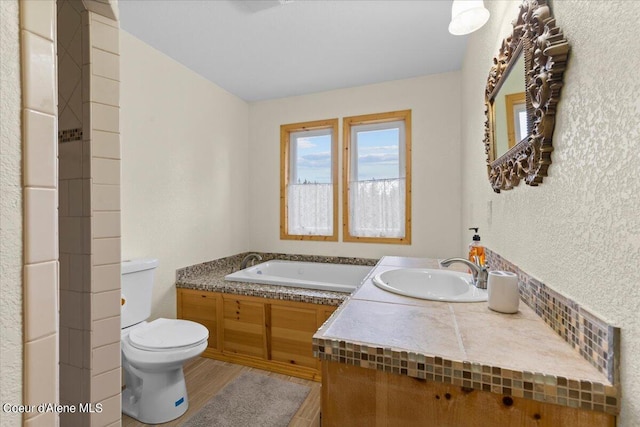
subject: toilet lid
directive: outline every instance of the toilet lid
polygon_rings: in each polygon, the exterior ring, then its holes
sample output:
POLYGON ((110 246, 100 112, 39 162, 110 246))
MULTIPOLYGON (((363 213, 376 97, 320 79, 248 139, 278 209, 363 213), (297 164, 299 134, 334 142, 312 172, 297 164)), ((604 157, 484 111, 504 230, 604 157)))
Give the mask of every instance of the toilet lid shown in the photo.
POLYGON ((183 320, 160 318, 134 329, 129 333, 129 340, 134 347, 145 350, 165 350, 192 346, 201 342, 207 339, 209 334, 208 329, 199 323, 183 320))

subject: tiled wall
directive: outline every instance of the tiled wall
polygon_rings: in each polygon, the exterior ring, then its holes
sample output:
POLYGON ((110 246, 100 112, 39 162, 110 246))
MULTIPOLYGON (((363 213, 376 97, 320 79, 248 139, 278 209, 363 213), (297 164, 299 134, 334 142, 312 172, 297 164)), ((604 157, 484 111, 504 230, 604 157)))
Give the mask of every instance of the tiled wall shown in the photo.
MULTIPOLYGON (((27 405, 58 401, 58 240, 57 209, 57 146, 56 142, 57 126, 56 120, 57 106, 55 64, 56 58, 55 1, 21 1, 20 5, 22 66, 23 137, 24 256, 23 297, 24 327, 23 404, 27 405)), ((55 426, 59 421, 54 413, 25 414, 24 426, 55 426)))
POLYGON ((59 417, 52 413, 25 415, 25 425, 103 426, 120 425, 120 156, 119 123, 119 33, 116 8, 107 0, 20 0, 21 23, 24 120, 24 215, 25 219, 24 284, 25 353, 24 358, 24 404, 49 402, 102 404, 102 412, 59 417), (56 49, 59 63, 59 93, 56 89, 56 49), (60 32, 60 43, 56 44, 56 32, 60 32), (61 21, 56 31, 56 14, 61 21), (56 120, 58 110, 60 131, 56 120))
MULTIPOLYGON (((91 415, 91 424, 103 425, 120 420, 120 197, 119 94, 119 50, 118 23, 83 8, 78 0, 62 0, 58 12, 70 21, 64 32, 83 35, 79 58, 71 58, 65 61, 72 70, 68 79, 75 80, 81 69, 81 82, 69 82, 68 87, 75 85, 74 94, 80 89, 82 102, 80 122, 76 121, 78 108, 73 94, 65 108, 70 112, 66 117, 61 114, 60 123, 67 119, 71 130, 80 128, 82 133, 75 132, 76 138, 60 144, 61 160, 61 207, 65 201, 67 217, 60 216, 61 236, 72 236, 72 242, 63 248, 61 239, 61 278, 68 285, 61 297, 61 327, 69 326, 67 336, 62 328, 61 345, 65 346, 61 356, 61 380, 61 399, 66 403, 86 402, 101 403, 105 412, 91 415)), ((64 425, 88 425, 89 414, 60 417, 64 425)), ((76 39, 70 36, 71 47, 65 53, 70 56, 76 39)))
POLYGON ((89 11, 83 18, 83 24, 89 31, 87 54, 83 66, 83 82, 88 82, 89 96, 83 98, 83 125, 86 130, 83 143, 88 144, 91 150, 89 155, 91 183, 91 236, 90 297, 85 303, 90 307, 91 365, 89 381, 91 403, 102 403, 104 411, 91 417, 91 425, 120 425, 121 414, 120 291, 121 234, 120 229, 120 195, 119 72, 119 21, 100 15, 111 11, 109 3, 104 1, 84 1, 89 11), (90 117, 88 127, 86 117, 90 117))
MULTIPOLYGON (((90 296, 90 263, 91 258, 90 235, 90 163, 88 159, 89 144, 82 140, 82 112, 83 96, 89 96, 82 84, 83 46, 83 35, 82 14, 88 13, 80 1, 58 0, 57 5, 58 59, 58 91, 59 193, 60 267, 60 367, 60 400, 62 404, 75 404, 89 401, 88 372, 90 368, 90 307, 83 302, 90 296)), ((64 415, 60 417, 63 425, 69 424, 72 417, 87 422, 88 414, 64 415)))
POLYGON ((58 73, 58 116, 59 131, 82 128, 82 109, 83 99, 82 95, 83 89, 82 84, 83 48, 82 44, 83 36, 83 29, 81 14, 85 9, 81 1, 77 0, 57 0, 57 25, 58 73))

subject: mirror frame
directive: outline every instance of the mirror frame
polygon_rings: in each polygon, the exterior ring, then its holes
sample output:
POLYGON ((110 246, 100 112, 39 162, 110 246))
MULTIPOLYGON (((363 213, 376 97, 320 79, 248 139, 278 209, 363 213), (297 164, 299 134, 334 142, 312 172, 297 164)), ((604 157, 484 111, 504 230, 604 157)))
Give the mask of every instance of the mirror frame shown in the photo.
POLYGON ((561 30, 557 27, 546 0, 523 0, 516 19, 513 23, 513 33, 503 40, 498 55, 494 58, 487 82, 485 93, 485 131, 484 140, 489 180, 494 191, 498 193, 502 190, 510 190, 524 180, 527 185, 538 186, 547 174, 547 169, 551 163, 552 139, 555 123, 555 117, 570 47, 561 30), (521 49, 523 53, 525 64, 525 87, 528 121, 528 136, 497 159, 494 146, 495 132, 495 119, 493 109, 493 102, 497 93, 519 55, 521 49))

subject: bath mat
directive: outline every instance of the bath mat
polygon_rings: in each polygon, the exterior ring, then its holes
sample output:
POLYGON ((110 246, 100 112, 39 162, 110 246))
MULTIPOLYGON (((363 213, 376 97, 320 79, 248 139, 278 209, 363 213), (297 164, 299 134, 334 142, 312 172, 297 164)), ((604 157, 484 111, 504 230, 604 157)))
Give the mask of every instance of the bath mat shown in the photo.
POLYGON ((305 399, 310 390, 308 386, 298 384, 251 372, 245 372, 227 385, 204 405, 199 411, 184 423, 181 427, 242 427, 246 426, 275 427, 282 427, 287 426, 305 399))

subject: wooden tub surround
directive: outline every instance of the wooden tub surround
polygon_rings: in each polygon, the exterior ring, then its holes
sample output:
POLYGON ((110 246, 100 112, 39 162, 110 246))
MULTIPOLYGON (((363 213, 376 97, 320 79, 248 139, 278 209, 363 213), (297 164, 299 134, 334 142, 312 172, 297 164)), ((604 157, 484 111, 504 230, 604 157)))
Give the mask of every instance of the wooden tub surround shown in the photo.
POLYGON ((209 331, 208 346, 202 356, 224 361, 241 364, 306 379, 320 381, 320 361, 314 357, 312 349, 312 336, 337 307, 333 306, 263 298, 189 289, 177 289, 177 318, 195 321, 206 326, 209 331))
MULTIPOLYGON (((203 352, 204 357, 245 365, 306 379, 320 381, 320 361, 313 355, 312 340, 313 335, 343 301, 349 297, 348 293, 297 288, 283 286, 225 281, 224 276, 237 269, 247 252, 233 256, 177 270, 176 284, 177 288, 177 317, 198 322, 209 328, 208 348, 203 352)), ((377 260, 368 259, 261 253, 264 261, 275 259, 311 262, 323 262, 373 266, 377 260)))
POLYGON ((439 268, 437 260, 411 258, 383 257, 364 282, 313 337, 314 352, 322 362, 322 426, 365 425, 442 426, 536 426, 563 427, 615 426, 618 412, 618 388, 603 372, 584 358, 545 323, 534 311, 521 301, 519 312, 511 315, 490 311, 486 303, 450 303, 421 300, 385 292, 374 285, 370 279, 377 273, 398 268, 439 268))

